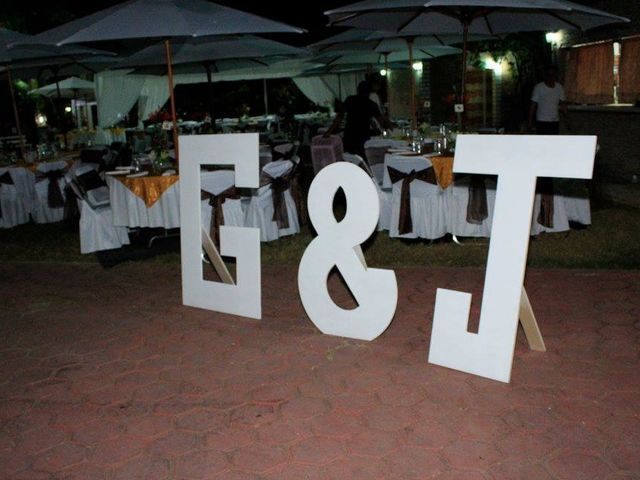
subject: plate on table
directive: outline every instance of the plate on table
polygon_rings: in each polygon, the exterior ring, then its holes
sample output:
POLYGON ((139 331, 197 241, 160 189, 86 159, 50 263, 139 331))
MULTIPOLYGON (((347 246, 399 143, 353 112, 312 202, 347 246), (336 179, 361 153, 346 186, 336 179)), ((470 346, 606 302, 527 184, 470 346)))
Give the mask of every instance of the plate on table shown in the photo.
POLYGON ((412 151, 407 148, 389 148, 388 151, 390 153, 399 153, 410 152, 412 151))
POLYGON ((127 178, 137 178, 144 177, 149 175, 149 173, 148 171, 144 171, 142 172, 136 173, 127 175, 127 178))
POLYGON ((105 174, 106 175, 114 176, 125 175, 129 174, 130 171, 128 170, 115 170, 113 171, 106 171, 105 174))
POLYGON ((419 156, 422 156, 422 154, 416 152, 404 150, 402 151, 398 152, 394 155, 400 156, 413 157, 419 156))

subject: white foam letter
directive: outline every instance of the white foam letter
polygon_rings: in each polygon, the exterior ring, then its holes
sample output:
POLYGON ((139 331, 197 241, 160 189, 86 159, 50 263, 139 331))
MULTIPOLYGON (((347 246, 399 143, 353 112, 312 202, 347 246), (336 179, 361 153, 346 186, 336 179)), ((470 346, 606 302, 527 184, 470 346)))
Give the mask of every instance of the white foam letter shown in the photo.
POLYGON ((517 329, 519 308, 526 263, 536 182, 537 177, 578 178, 587 179, 592 177, 596 140, 595 136, 547 136, 459 135, 457 142, 454 171, 467 173, 499 175, 478 334, 467 332, 471 294, 442 289, 437 290, 429 358, 428 362, 509 383, 517 329))

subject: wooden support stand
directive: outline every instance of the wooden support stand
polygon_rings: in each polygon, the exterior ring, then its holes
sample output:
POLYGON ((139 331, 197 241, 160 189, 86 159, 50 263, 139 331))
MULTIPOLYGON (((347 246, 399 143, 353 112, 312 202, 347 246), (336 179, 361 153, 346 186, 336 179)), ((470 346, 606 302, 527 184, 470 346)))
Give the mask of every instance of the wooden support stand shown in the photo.
POLYGON ((231 285, 236 285, 220 254, 214 243, 206 230, 202 227, 201 231, 202 235, 202 245, 210 260, 213 267, 219 276, 222 282, 231 285))
POLYGON ((543 352, 547 350, 536 319, 524 286, 522 288, 522 293, 520 302, 519 319, 525 333, 529 346, 531 350, 543 352))

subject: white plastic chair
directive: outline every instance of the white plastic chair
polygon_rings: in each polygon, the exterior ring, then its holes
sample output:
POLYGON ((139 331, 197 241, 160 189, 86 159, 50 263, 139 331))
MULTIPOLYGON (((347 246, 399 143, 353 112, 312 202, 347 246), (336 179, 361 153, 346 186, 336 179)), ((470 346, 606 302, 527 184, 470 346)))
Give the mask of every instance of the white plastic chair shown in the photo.
POLYGON ((64 203, 65 195, 65 189, 67 182, 62 172, 58 179, 50 180, 42 176, 48 173, 55 171, 62 171, 67 167, 67 163, 63 161, 56 161, 58 162, 42 163, 37 166, 36 172, 35 195, 33 200, 31 213, 33 220, 37 223, 50 223, 62 221, 64 217, 64 205, 52 207, 49 203, 48 192, 49 192, 50 182, 55 182, 61 193, 64 203))
POLYGON ((15 226, 29 222, 29 215, 30 199, 21 193, 20 173, 17 168, 0 168, 0 176, 8 179, 7 183, 0 181, 0 210, 1 214, 0 221, 0 228, 11 228, 15 226))
MULTIPOLYGON (((274 214, 273 193, 271 184, 267 184, 260 187, 257 191, 251 198, 247 211, 245 222, 245 226, 259 228, 262 242, 275 240, 281 237, 299 233, 300 228, 296 205, 291 192, 291 187, 284 192, 284 200, 287 212, 288 228, 279 228, 277 223, 273 218, 274 214)), ((294 162, 287 160, 281 160, 267 164, 262 168, 262 172, 273 178, 283 177, 290 174, 294 166, 294 162)))
POLYGON ((106 204, 92 206, 85 194, 92 192, 82 192, 77 181, 77 177, 95 169, 89 165, 85 165, 78 168, 75 173, 74 178, 69 184, 78 198, 78 206, 80 213, 79 229, 80 235, 80 247, 82 255, 98 251, 116 249, 129 244, 129 239, 127 227, 118 227, 113 224, 113 215, 111 207, 108 203, 106 204))
MULTIPOLYGON (((447 205, 446 194, 439 186, 415 179, 410 185, 410 204, 413 228, 411 232, 400 234, 399 229, 399 219, 401 203, 401 193, 402 181, 395 182, 392 187, 391 213, 389 233, 390 237, 437 239, 447 234, 447 205)), ((394 157, 388 160, 387 165, 404 173, 409 173, 413 170, 418 170, 413 162, 405 162, 402 158, 394 157)), ((431 162, 423 157, 414 157, 415 159, 419 158, 422 164, 421 170, 431 167, 431 162)))
POLYGON ((380 202, 380 216, 378 224, 378 230, 389 230, 391 218, 391 210, 392 192, 388 190, 386 191, 381 189, 380 184, 374 174, 369 166, 359 155, 344 153, 343 156, 343 160, 361 167, 371 176, 377 191, 380 202))
POLYGON ((448 226, 447 231, 453 235, 461 237, 490 237, 495 203, 496 189, 496 182, 492 179, 481 179, 485 187, 487 203, 487 218, 478 224, 467 221, 467 210, 469 203, 469 190, 471 178, 467 176, 457 180, 445 190, 447 197, 448 226))
POLYGON ((584 225, 591 225, 591 214, 589 192, 584 181, 571 179, 554 179, 554 188, 558 195, 562 196, 568 221, 578 223, 584 225))

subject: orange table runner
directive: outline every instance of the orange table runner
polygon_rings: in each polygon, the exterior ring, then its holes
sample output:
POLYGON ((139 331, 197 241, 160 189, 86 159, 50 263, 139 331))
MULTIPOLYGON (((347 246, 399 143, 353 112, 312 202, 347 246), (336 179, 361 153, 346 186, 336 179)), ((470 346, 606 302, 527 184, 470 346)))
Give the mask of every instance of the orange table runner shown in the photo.
POLYGON ((442 189, 448 188, 453 182, 453 163, 454 157, 450 156, 434 156, 427 158, 431 161, 438 184, 442 189))
POLYGON ((156 202, 157 202, 164 192, 179 180, 179 175, 170 175, 168 176, 149 176, 134 178, 120 177, 118 176, 114 177, 133 193, 144 201, 145 205, 149 208, 156 202))

